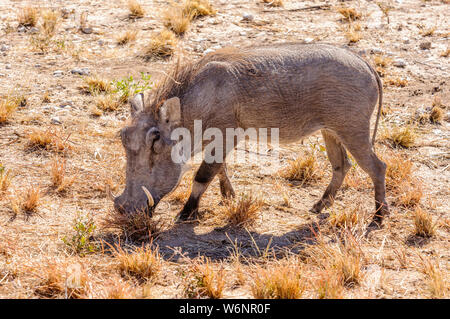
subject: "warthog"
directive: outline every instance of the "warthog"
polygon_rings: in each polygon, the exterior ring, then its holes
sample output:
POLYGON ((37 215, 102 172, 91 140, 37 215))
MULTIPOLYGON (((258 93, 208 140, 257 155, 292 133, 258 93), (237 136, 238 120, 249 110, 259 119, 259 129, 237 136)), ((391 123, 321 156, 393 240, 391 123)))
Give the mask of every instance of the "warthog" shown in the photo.
MULTIPOLYGON (((202 120, 203 131, 212 126, 225 132, 225 128, 279 128, 279 143, 293 143, 321 129, 332 171, 332 178, 322 197, 312 208, 312 212, 319 212, 325 207, 330 206, 351 165, 346 150, 351 153, 359 165, 372 179, 375 190, 376 211, 372 224, 381 225, 382 217, 388 213, 388 206, 385 199, 385 177, 386 165, 374 153, 373 146, 382 104, 382 84, 379 77, 372 67, 360 57, 346 49, 324 44, 307 44, 291 43, 240 49, 222 49, 206 55, 197 61, 184 64, 179 63, 147 100, 140 94, 131 99, 132 124, 121 131, 121 138, 127 156, 126 187, 122 194, 114 199, 115 209, 123 213, 131 213, 141 210, 151 213, 160 200, 177 186, 184 167, 171 159, 171 151, 175 142, 170 139, 171 132, 176 128, 183 127, 193 132, 195 120, 202 120), (373 137, 370 141, 370 119, 378 100, 378 112, 373 137)), ((195 175, 191 195, 178 217, 179 221, 196 217, 200 198, 215 176, 219 177, 221 193, 225 197, 233 196, 234 192, 228 176, 225 161, 208 163, 204 159, 195 175)))

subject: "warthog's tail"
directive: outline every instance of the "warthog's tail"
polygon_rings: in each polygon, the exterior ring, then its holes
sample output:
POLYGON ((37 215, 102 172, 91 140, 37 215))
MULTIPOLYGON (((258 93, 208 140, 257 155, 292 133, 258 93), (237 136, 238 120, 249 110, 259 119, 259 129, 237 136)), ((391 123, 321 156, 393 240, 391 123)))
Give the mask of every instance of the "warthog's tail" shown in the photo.
POLYGON ((381 114, 382 109, 383 95, 383 88, 382 83, 380 77, 377 72, 373 67, 369 65, 376 78, 378 87, 378 91, 379 95, 378 100, 378 108, 376 121, 372 138, 372 146, 374 146, 377 131, 381 114))

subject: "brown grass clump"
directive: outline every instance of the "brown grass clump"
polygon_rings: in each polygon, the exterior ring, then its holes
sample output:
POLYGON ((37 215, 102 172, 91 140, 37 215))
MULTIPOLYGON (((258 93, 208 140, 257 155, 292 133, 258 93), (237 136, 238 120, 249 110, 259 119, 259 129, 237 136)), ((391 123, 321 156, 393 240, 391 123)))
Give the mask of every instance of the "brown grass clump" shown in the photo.
POLYGON ((342 7, 337 9, 337 11, 343 16, 343 20, 349 22, 354 21, 359 19, 363 16, 358 12, 355 10, 357 9, 351 8, 342 7))
POLYGON ((118 36, 116 39, 118 45, 125 45, 135 41, 137 37, 138 31, 136 30, 127 30, 118 36))
POLYGON ((235 198, 230 199, 225 201, 225 205, 223 209, 223 215, 228 223, 234 226, 241 227, 245 227, 253 225, 259 215, 261 207, 264 205, 264 202, 260 199, 256 197, 251 193, 242 193, 235 198))
POLYGON ((284 5, 283 0, 263 0, 263 3, 267 4, 272 7, 283 7, 284 5))
POLYGON ((37 208, 39 204, 41 197, 41 191, 39 186, 30 185, 25 191, 20 194, 16 194, 15 196, 10 198, 10 206, 14 215, 19 215, 17 214, 23 213, 27 215, 30 215, 37 212, 37 208))
POLYGON ((177 35, 182 36, 189 28, 190 24, 193 17, 192 13, 185 13, 182 7, 176 6, 178 7, 172 7, 167 10, 164 14, 163 19, 165 27, 170 30, 177 35))
POLYGON ((51 10, 46 10, 42 12, 41 17, 41 24, 40 22, 41 30, 42 34, 46 36, 52 38, 55 33, 57 29, 57 27, 60 21, 60 16, 61 18, 60 12, 51 10))
POLYGON ((422 29, 421 32, 420 32, 423 37, 428 37, 433 35, 437 28, 436 27, 432 27, 427 29, 422 29))
POLYGON ((82 90, 93 95, 95 95, 101 93, 112 93, 113 89, 113 87, 110 81, 104 78, 94 75, 96 76, 90 76, 86 77, 83 79, 84 83, 80 88, 82 90))
POLYGON ((99 110, 109 112, 116 111, 120 108, 121 104, 120 100, 115 95, 111 94, 108 94, 104 95, 100 95, 95 98, 95 105, 99 110))
POLYGON ((406 207, 414 207, 419 203, 422 197, 422 183, 413 174, 414 171, 413 164, 410 160, 400 155, 389 155, 382 158, 387 163, 386 178, 386 187, 389 193, 394 196, 393 204, 406 207))
POLYGON ((154 278, 158 274, 161 269, 162 262, 160 256, 158 247, 152 249, 148 246, 143 246, 135 249, 132 253, 130 253, 119 246, 114 252, 115 257, 119 263, 119 268, 121 272, 125 275, 136 277, 140 280, 148 280, 154 278))
POLYGON ((35 291, 37 295, 48 298, 55 298, 64 296, 64 298, 73 299, 85 298, 88 290, 88 277, 86 272, 79 263, 68 265, 65 263, 61 264, 57 263, 48 263, 46 266, 42 267, 39 271, 40 282, 35 291))
POLYGON ((185 15, 190 17, 193 19, 204 16, 212 15, 216 15, 216 11, 208 0, 186 0, 183 4, 183 11, 185 15))
POLYGON ((2 192, 6 192, 11 184, 11 181, 10 170, 7 170, 0 162, 0 193, 2 192))
POLYGON ((437 124, 438 124, 442 122, 444 116, 444 112, 442 108, 438 106, 435 106, 431 109, 429 117, 431 122, 437 124))
POLYGON ((342 284, 340 276, 338 276, 335 272, 323 270, 318 272, 318 278, 315 279, 314 283, 314 287, 316 291, 318 299, 339 299, 343 298, 343 294, 344 288, 342 284))
POLYGON ((450 55, 450 48, 445 49, 447 50, 441 52, 440 55, 442 57, 449 57, 450 55))
POLYGON ((389 12, 390 12, 392 8, 392 7, 381 2, 376 2, 376 3, 382 12, 385 17, 386 17, 388 25, 390 22, 389 12))
POLYGON ((332 226, 344 229, 351 229, 358 225, 359 221, 359 216, 358 209, 352 209, 350 210, 341 210, 338 212, 332 212, 330 215, 329 221, 332 226))
POLYGON ((168 226, 164 222, 152 218, 144 212, 138 212, 134 214, 126 215, 120 214, 114 211, 106 217, 103 223, 103 228, 120 231, 125 238, 134 241, 144 241, 153 238, 157 238, 161 232, 168 226))
POLYGON ((415 132, 413 127, 409 125, 398 127, 391 128, 393 129, 386 128, 382 134, 382 139, 383 139, 389 142, 391 146, 395 147, 410 148, 414 145, 417 135, 415 132))
POLYGON ((449 286, 445 278, 445 271, 444 274, 441 270, 438 262, 433 262, 428 258, 424 259, 420 256, 422 263, 422 267, 421 271, 425 274, 427 284, 430 294, 432 298, 440 299, 447 298, 449 290, 449 286))
POLYGON ((19 25, 21 25, 27 27, 32 27, 36 26, 38 20, 39 14, 39 10, 33 7, 28 6, 24 8, 23 8, 19 14, 18 15, 18 19, 19 25))
POLYGON ((113 280, 112 280, 104 287, 103 292, 100 297, 103 299, 131 299, 136 297, 134 291, 134 287, 125 282, 113 280))
POLYGON ((402 78, 398 77, 394 78, 389 78, 385 80, 385 83, 387 83, 392 86, 401 87, 405 87, 408 83, 407 79, 402 78))
POLYGON ((415 235, 427 238, 434 236, 436 231, 437 223, 433 223, 432 215, 421 208, 419 207, 415 209, 414 214, 415 235))
POLYGON ((7 96, 0 99, 0 124, 8 122, 8 121, 12 114, 13 114, 20 104, 20 99, 11 96, 7 96))
POLYGON ((66 191, 68 187, 72 185, 74 181, 76 176, 66 177, 66 160, 59 157, 55 157, 52 161, 51 166, 51 177, 52 185, 58 193, 62 193, 66 191))
POLYGON ((159 33, 153 36, 150 41, 149 45, 145 48, 143 56, 146 60, 157 58, 165 58, 169 57, 173 54, 178 41, 177 40, 176 36, 172 31, 168 30, 164 30, 159 33))
POLYGON ((61 137, 62 133, 57 131, 53 129, 49 129, 45 130, 35 129, 28 136, 29 141, 28 144, 28 149, 31 150, 41 149, 50 150, 59 153, 65 153, 71 149, 72 147, 68 144, 68 140, 69 136, 65 138, 61 137))
POLYGON ((217 271, 214 270, 211 260, 203 257, 194 261, 187 273, 182 273, 182 277, 187 277, 184 283, 183 293, 187 298, 200 299, 206 298, 213 299, 219 299, 223 297, 223 292, 225 284, 225 273, 223 268, 221 268, 217 271))
POLYGON ((297 260, 296 262, 279 262, 273 265, 269 265, 265 268, 257 266, 254 272, 253 283, 251 289, 254 298, 261 299, 300 299, 305 289, 302 276, 302 269, 297 260))
POLYGON ((337 276, 339 281, 343 286, 352 287, 361 283, 363 278, 362 268, 364 261, 364 256, 355 238, 348 233, 345 233, 345 238, 336 238, 336 244, 326 242, 320 235, 317 239, 317 244, 308 247, 307 252, 311 256, 307 259, 317 266, 323 271, 328 272, 327 276, 337 276))
POLYGON ((134 0, 128 0, 128 3, 127 3, 129 11, 129 17, 133 19, 143 18, 145 14, 145 10, 142 7, 138 1, 134 0))
POLYGON ((293 161, 290 161, 288 166, 279 172, 280 176, 288 180, 293 181, 299 181, 303 184, 312 184, 322 179, 323 175, 323 170, 319 166, 317 162, 316 157, 314 153, 310 153, 305 157, 300 157, 293 161))
POLYGON ((349 26, 345 34, 346 37, 350 45, 351 44, 356 43, 362 39, 363 37, 360 31, 360 26, 358 27, 357 25, 356 27, 353 25, 349 25, 349 26))

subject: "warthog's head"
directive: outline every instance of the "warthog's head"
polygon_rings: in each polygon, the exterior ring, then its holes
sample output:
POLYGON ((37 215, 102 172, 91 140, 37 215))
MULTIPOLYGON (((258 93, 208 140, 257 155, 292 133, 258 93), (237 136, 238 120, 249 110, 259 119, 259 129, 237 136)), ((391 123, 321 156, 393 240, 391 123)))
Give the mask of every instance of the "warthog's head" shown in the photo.
POLYGON ((144 99, 142 94, 138 94, 130 101, 132 118, 132 124, 120 131, 121 139, 126 152, 127 163, 126 168, 126 186, 122 194, 117 197, 113 197, 115 209, 121 213, 131 214, 139 211, 143 211, 151 215, 154 208, 162 197, 171 191, 177 184, 181 175, 183 165, 175 163, 171 157, 171 151, 175 142, 170 139, 170 132, 180 124, 181 115, 180 108, 180 100, 176 97, 166 100, 156 114, 144 111, 144 99))

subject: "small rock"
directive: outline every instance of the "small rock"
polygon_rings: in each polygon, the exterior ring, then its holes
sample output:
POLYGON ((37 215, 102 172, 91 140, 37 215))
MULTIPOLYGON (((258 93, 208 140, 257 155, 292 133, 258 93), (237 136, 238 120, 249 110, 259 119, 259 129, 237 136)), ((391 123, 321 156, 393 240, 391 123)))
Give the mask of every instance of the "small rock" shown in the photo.
POLYGON ((63 76, 64 72, 65 71, 59 70, 57 70, 53 72, 53 75, 57 77, 59 77, 63 76))
POLYGON ((410 39, 408 37, 404 37, 402 38, 403 44, 409 44, 410 43, 410 39))
POLYGON ((2 73, 0 73, 0 77, 5 77, 6 75, 2 73))
POLYGON ((430 41, 427 41, 420 43, 419 47, 423 50, 427 50, 431 48, 431 43, 430 41))
POLYGON ((73 74, 84 75, 89 75, 90 73, 89 69, 87 68, 75 68, 71 70, 72 75, 73 74))
POLYGON ((398 58, 393 61, 393 65, 396 67, 402 68, 406 67, 407 64, 405 60, 398 58))
POLYGON ((211 48, 210 48, 204 51, 204 53, 205 55, 209 53, 216 51, 215 50, 211 48))
POLYGON ((93 33, 93 28, 89 27, 82 27, 81 30, 81 32, 85 34, 89 34, 93 33))
POLYGON ((35 34, 39 32, 39 29, 36 27, 32 27, 29 31, 30 33, 35 34))
POLYGON ((254 20, 254 16, 252 14, 248 13, 244 13, 242 16, 242 21, 246 21, 250 22, 254 20))
POLYGON ((382 54, 383 52, 381 49, 377 48, 372 48, 370 51, 371 54, 382 54))
POLYGON ((34 65, 36 68, 40 68, 42 66, 40 64, 36 64, 34 65))
POLYGON ((0 51, 4 52, 9 50, 9 46, 5 45, 7 44, 2 44, 0 47, 0 51))
POLYGON ((11 69, 11 64, 6 64, 5 69, 11 69))
POLYGON ((72 102, 70 101, 64 101, 66 102, 62 102, 59 106, 61 108, 67 108, 72 106, 72 102))
POLYGON ((105 43, 105 41, 103 40, 98 40, 97 43, 98 45, 103 46, 105 43))
POLYGON ((26 30, 25 26, 21 25, 19 25, 17 29, 18 32, 21 33, 25 33, 26 31, 26 30))
POLYGON ((305 38, 304 41, 304 43, 311 43, 315 40, 312 38, 305 38))
POLYGON ((51 118, 51 124, 60 125, 62 124, 62 121, 58 118, 60 117, 55 117, 57 116, 51 118))

